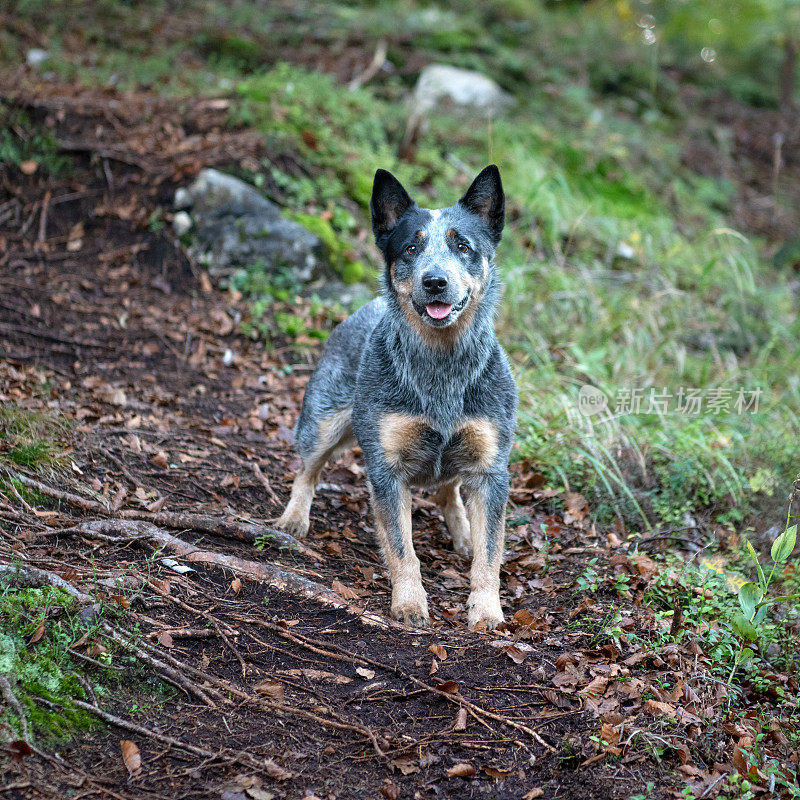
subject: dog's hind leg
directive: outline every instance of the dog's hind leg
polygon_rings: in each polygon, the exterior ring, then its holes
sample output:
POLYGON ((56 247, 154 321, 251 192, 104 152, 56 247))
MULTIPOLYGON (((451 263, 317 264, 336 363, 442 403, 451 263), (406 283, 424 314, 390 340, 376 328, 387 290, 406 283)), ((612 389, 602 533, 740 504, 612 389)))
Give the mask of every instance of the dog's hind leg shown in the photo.
POLYGON ((343 447, 352 439, 351 418, 352 409, 347 407, 318 420, 301 420, 302 428, 298 430, 297 440, 301 454, 302 464, 293 483, 290 500, 284 512, 275 523, 276 527, 300 537, 305 536, 309 528, 310 509, 321 470, 334 452, 343 447))
POLYGON ((456 480, 441 486, 434 497, 435 501, 439 504, 443 514, 444 520, 452 540, 455 552, 463 556, 468 556, 471 551, 471 544, 469 523, 459 489, 460 481, 456 480))
POLYGON ((508 474, 487 474, 468 489, 466 507, 469 520, 473 554, 470 576, 471 589, 467 604, 469 627, 473 628, 482 623, 489 629, 493 629, 504 620, 499 596, 500 570, 505 534, 505 515, 508 492, 508 474))

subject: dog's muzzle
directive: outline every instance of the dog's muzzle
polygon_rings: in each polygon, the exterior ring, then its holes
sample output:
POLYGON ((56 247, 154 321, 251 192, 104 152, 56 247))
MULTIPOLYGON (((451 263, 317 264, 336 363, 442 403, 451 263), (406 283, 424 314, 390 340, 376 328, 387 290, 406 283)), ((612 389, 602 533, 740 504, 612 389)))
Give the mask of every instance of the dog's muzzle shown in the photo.
POLYGON ((432 301, 422 304, 412 299, 413 306, 426 323, 434 327, 445 327, 453 323, 458 317, 468 303, 470 298, 470 292, 468 289, 463 298, 456 304, 451 304, 439 301, 432 301))

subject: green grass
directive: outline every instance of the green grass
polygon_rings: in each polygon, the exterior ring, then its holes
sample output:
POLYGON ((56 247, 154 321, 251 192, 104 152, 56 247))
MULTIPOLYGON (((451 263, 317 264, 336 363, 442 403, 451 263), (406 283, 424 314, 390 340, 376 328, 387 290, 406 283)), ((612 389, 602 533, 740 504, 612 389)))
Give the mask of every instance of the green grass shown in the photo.
MULTIPOLYGON (((702 105, 684 108, 675 77, 662 66, 680 67, 686 83, 774 103, 775 40, 763 35, 744 36, 724 15, 723 31, 714 30, 717 59, 707 64, 700 56, 695 19, 713 11, 713 0, 689 9, 670 3, 524 3, 514 0, 435 7, 411 0, 393 3, 356 0, 325 5, 297 2, 260 5, 195 0, 176 13, 164 2, 101 3, 89 12, 81 3, 27 0, 20 14, 50 36, 50 68, 63 77, 183 94, 232 92, 232 121, 261 129, 270 151, 299 154, 305 169, 281 171, 268 161, 247 177, 258 186, 278 185, 287 213, 322 235, 341 274, 350 280, 381 269, 369 240, 366 210, 374 168, 389 168, 428 206, 454 202, 481 165, 499 163, 509 197, 509 224, 498 256, 506 286, 498 329, 514 361, 521 397, 517 457, 533 464, 551 485, 583 492, 599 522, 621 519, 634 530, 678 522, 698 513, 735 526, 773 494, 784 492, 797 470, 796 443, 800 434, 800 335, 790 275, 772 268, 772 245, 733 231, 728 218, 737 186, 690 172, 680 160, 689 116, 695 134, 713 136, 715 122, 702 118, 702 105), (433 118, 411 161, 397 158, 407 115, 402 101, 416 74, 406 66, 435 60, 480 70, 494 77, 518 102, 508 116, 490 123, 433 118), (348 41, 375 42, 384 37, 395 70, 352 92, 332 77, 279 61, 284 54, 296 60, 348 41), (704 393, 761 390, 759 412, 680 414, 674 407, 680 389, 698 389, 704 393), (612 399, 609 413, 586 417, 577 410, 579 388, 588 383, 612 399), (636 388, 645 392, 643 413, 616 413, 614 398, 636 388), (646 414, 649 389, 672 394, 671 411, 646 414), (77 61, 67 45, 77 29, 87 42, 77 61), (652 14, 657 46, 646 44, 643 13, 652 14)), ((254 298, 253 333, 262 330, 258 318, 274 299, 289 300, 292 287, 251 267, 233 280, 254 298)), ((295 317, 289 311, 276 323, 283 334, 297 329, 295 317)), ((7 32, 2 40, 8 54, 19 45, 7 32)))
POLYGON ((67 429, 65 422, 53 415, 26 409, 12 405, 0 408, 0 466, 17 467, 32 469, 57 466, 63 459, 67 429))

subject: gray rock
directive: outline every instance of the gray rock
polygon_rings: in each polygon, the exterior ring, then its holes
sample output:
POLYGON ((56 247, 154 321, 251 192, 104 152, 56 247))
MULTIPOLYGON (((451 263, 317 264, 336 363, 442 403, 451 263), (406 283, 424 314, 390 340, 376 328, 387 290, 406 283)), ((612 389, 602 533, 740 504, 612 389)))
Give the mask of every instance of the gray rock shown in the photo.
POLYGON ((177 237, 182 236, 190 230, 192 226, 192 220, 189 214, 185 211, 178 211, 173 218, 173 229, 177 237))
POLYGON ((191 249, 193 256, 215 276, 229 275, 238 269, 261 263, 268 274, 289 266, 294 271, 298 280, 305 283, 315 277, 332 273, 327 270, 323 246, 318 238, 299 224, 285 218, 279 207, 265 198, 252 186, 236 178, 213 169, 204 169, 189 187, 176 192, 176 206, 190 210, 197 240, 191 249))
POLYGON ((480 73, 440 64, 433 64, 425 67, 420 74, 412 99, 414 114, 425 115, 432 111, 439 111, 475 114, 486 117, 498 116, 513 104, 513 99, 501 89, 495 81, 480 73))
POLYGON ((28 50, 26 57, 26 62, 29 67, 38 67, 50 57, 49 51, 38 48, 32 48, 28 50))

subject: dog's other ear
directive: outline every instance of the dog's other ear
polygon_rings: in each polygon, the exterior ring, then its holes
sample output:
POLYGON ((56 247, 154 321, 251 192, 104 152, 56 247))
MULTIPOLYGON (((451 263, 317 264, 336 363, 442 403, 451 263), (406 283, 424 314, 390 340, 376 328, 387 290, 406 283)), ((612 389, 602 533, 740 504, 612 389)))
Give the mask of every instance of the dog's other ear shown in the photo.
POLYGON ((504 224, 504 216, 505 200, 499 171, 496 165, 491 165, 484 168, 475 179, 459 202, 464 207, 484 220, 488 225, 493 235, 495 246, 500 240, 504 224))
POLYGON ((393 230, 407 210, 412 207, 414 203, 400 182, 389 172, 379 168, 375 174, 370 205, 374 233, 380 247, 382 237, 393 230))

